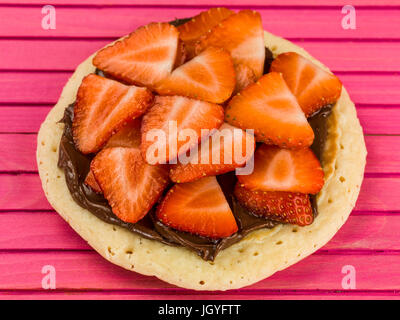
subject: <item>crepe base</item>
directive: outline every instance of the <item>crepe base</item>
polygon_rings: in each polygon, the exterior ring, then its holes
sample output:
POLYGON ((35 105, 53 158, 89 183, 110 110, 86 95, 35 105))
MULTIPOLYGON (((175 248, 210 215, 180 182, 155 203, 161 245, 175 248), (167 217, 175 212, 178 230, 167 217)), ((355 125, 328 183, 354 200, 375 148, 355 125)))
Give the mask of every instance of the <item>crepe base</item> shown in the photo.
MULTIPOLYGON (((41 127, 38 136, 37 161, 43 188, 47 198, 54 208, 70 225, 84 239, 100 254, 109 261, 124 268, 146 275, 153 276, 180 287, 198 290, 224 290, 241 288, 266 278, 278 271, 290 266, 316 251, 328 242, 345 222, 355 204, 362 182, 366 160, 366 149, 362 130, 357 117, 355 108, 344 87, 340 97, 328 121, 329 131, 322 160, 326 183, 317 198, 319 213, 312 225, 305 227, 289 225, 279 225, 275 228, 255 231, 238 243, 220 252, 214 262, 204 261, 192 251, 182 247, 172 247, 153 240, 147 240, 125 229, 103 222, 94 215, 74 202, 67 187, 64 174, 57 166, 59 144, 64 125, 57 122, 62 118, 65 108, 75 100, 77 91, 83 77, 95 71, 91 56, 78 67, 64 88, 58 102, 50 112, 41 127)), ((304 50, 288 41, 265 32, 265 44, 275 55, 289 51, 295 51, 327 70, 327 68, 313 58, 304 50)))

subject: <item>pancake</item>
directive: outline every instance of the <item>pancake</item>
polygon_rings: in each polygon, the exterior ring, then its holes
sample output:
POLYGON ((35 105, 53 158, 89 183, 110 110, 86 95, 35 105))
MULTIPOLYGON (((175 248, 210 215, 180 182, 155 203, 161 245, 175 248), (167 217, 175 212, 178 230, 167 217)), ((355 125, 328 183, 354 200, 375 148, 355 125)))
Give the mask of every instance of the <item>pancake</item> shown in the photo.
MULTIPOLYGON (((71 226, 82 237, 101 255, 109 261, 126 269, 146 275, 153 276, 180 287, 197 290, 222 290, 235 289, 250 285, 292 265, 308 256, 326 244, 346 221, 356 202, 363 178, 366 159, 366 149, 362 129, 358 120, 355 107, 344 86, 340 97, 327 121, 327 136, 321 160, 325 176, 325 185, 316 198, 319 214, 311 225, 304 227, 280 224, 270 229, 263 229, 252 232, 239 242, 221 251, 213 262, 203 260, 195 253, 183 247, 171 246, 158 241, 146 239, 124 228, 106 223, 76 203, 69 192, 63 171, 57 166, 60 139, 63 132, 64 124, 58 122, 63 116, 65 108, 73 102, 83 77, 95 71, 92 61, 94 54, 79 65, 65 86, 58 101, 42 124, 38 135, 37 158, 39 173, 46 196, 52 206, 71 226)), ((324 65, 312 57, 303 49, 284 39, 265 32, 265 45, 272 51, 274 56, 284 52, 295 51, 324 69, 329 71, 324 65)))

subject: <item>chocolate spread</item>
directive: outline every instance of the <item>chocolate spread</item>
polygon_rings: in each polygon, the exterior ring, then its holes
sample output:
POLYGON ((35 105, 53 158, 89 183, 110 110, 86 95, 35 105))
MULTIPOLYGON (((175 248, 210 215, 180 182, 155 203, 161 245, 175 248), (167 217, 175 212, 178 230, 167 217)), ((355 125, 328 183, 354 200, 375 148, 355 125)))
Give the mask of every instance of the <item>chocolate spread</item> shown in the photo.
MULTIPOLYGON (((102 195, 95 192, 88 186, 84 182, 89 170, 91 161, 94 155, 85 155, 76 149, 72 136, 73 104, 66 108, 64 116, 60 121, 65 124, 64 131, 60 142, 58 166, 64 170, 67 185, 72 197, 77 204, 86 209, 105 222, 125 228, 145 238, 161 242, 168 245, 182 246, 195 251, 202 259, 213 261, 219 252, 239 241, 252 231, 264 228, 272 228, 280 223, 256 216, 241 207, 233 196, 233 190, 237 180, 234 172, 216 176, 238 224, 238 232, 226 238, 216 240, 175 230, 158 221, 155 215, 156 204, 145 217, 136 223, 127 223, 118 218, 112 211, 107 201, 102 195)), ((330 113, 332 106, 326 106, 308 120, 315 131, 315 138, 312 148, 319 159, 321 154, 327 134, 326 125, 326 120, 330 113)), ((267 49, 265 70, 268 71, 272 53, 267 49)), ((314 214, 317 214, 315 197, 311 197, 314 214)), ((96 73, 105 76, 100 71, 96 73)))

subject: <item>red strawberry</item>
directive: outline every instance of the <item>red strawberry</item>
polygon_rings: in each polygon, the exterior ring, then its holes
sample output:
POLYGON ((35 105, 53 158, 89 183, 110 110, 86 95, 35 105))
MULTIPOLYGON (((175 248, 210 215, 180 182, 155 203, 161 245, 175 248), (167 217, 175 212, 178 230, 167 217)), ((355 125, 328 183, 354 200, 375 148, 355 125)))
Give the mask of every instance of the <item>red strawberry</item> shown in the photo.
POLYGON ((140 132, 142 118, 138 118, 131 121, 125 125, 108 140, 104 147, 104 148, 121 147, 125 147, 140 148, 141 140, 141 130, 140 132))
POLYGON ((224 111, 222 107, 218 105, 202 101, 179 96, 157 96, 154 104, 143 117, 141 130, 142 136, 142 141, 141 148, 144 159, 151 164, 158 163, 164 163, 176 159, 178 155, 184 153, 197 144, 201 138, 208 134, 201 129, 212 129, 217 128, 223 123, 224 111), (159 137, 155 139, 151 136, 155 129, 163 130, 166 137, 165 141, 158 141, 159 137), (196 139, 188 141, 187 137, 184 136, 186 129, 192 129, 197 135, 196 139), (172 130, 174 125, 175 120, 177 129, 176 133, 172 130))
POLYGON ((173 69, 177 68, 178 67, 183 64, 186 61, 188 56, 187 49, 183 41, 181 40, 179 40, 177 54, 175 62, 173 69))
POLYGON ((93 59, 93 64, 98 68, 116 78, 131 84, 142 85, 152 87, 161 80, 167 77, 171 72, 176 61, 178 46, 178 39, 179 33, 175 27, 167 23, 152 23, 139 28, 127 37, 99 51, 93 59))
POLYGON ((237 184, 234 191, 234 195, 241 205, 249 211, 254 214, 285 223, 295 224, 301 226, 312 224, 314 218, 310 201, 308 194, 273 191, 251 191, 237 184))
POLYGON ((256 82, 258 80, 257 79, 252 69, 243 64, 237 64, 236 66, 235 64, 236 84, 234 92, 235 93, 237 93, 241 91, 249 85, 256 82))
POLYGON ((96 152, 103 146, 112 135, 116 131, 129 121, 143 114, 153 101, 153 95, 146 89, 133 86, 126 86, 116 81, 101 77, 94 74, 90 74, 83 79, 78 91, 74 111, 74 118, 72 128, 74 141, 78 149, 84 154, 96 152))
POLYGON ((257 140, 268 144, 275 144, 284 147, 306 147, 312 144, 314 137, 314 133, 305 116, 292 93, 291 93, 282 77, 279 73, 273 72, 263 76, 255 83, 248 86, 238 94, 231 99, 226 110, 225 120, 235 126, 245 129, 254 129, 257 140))
MULTIPOLYGON (((128 123, 110 138, 105 145, 104 148, 123 147, 130 148, 128 147, 139 148, 140 146, 141 138, 140 127, 141 123, 141 119, 135 119, 128 123)), ((95 178, 92 170, 89 170, 84 183, 91 187, 94 191, 98 193, 103 193, 95 178)))
POLYGON ((245 187, 252 190, 273 191, 284 191, 314 194, 318 193, 324 185, 324 173, 317 158, 309 148, 297 149, 282 149, 275 146, 262 145, 255 151, 254 164, 254 170, 252 174, 248 175, 242 175, 238 176, 239 182, 245 187))
POLYGON ((124 221, 134 223, 138 221, 144 217, 156 202, 168 184, 168 170, 162 166, 152 166, 147 164, 141 156, 139 148, 129 148, 117 147, 104 149, 98 153, 91 163, 91 168, 98 183, 103 191, 104 196, 108 201, 114 214, 124 221))
POLYGON ((222 238, 230 236, 238 230, 237 224, 227 201, 215 177, 206 177, 196 181, 184 184, 177 184, 171 188, 157 209, 157 217, 166 225, 177 230, 184 231, 194 234, 211 238, 222 238))
POLYGON ((244 166, 254 153, 255 143, 254 137, 240 129, 234 127, 228 124, 224 123, 218 130, 207 139, 209 143, 201 142, 203 147, 199 146, 193 152, 188 163, 184 164, 180 163, 170 166, 170 177, 172 181, 181 183, 193 181, 201 178, 205 176, 209 176, 221 174, 234 170, 236 168, 244 166), (241 156, 235 158, 235 151, 241 156), (227 137, 222 139, 217 137, 227 137), (221 143, 216 143, 218 139, 221 143), (228 148, 225 148, 225 143, 228 148))
POLYGON ((216 103, 221 103, 228 99, 231 95, 235 86, 235 74, 232 60, 230 54, 223 49, 210 47, 199 55, 174 70, 170 76, 163 80, 157 85, 156 90, 160 95, 179 95, 216 103))
POLYGON ((91 187, 91 189, 97 193, 102 193, 102 191, 96 180, 92 170, 89 170, 89 171, 85 179, 84 183, 89 186, 91 187))
POLYGON ((179 34, 180 39, 184 41, 190 58, 195 57, 195 45, 199 38, 208 32, 222 21, 234 13, 230 10, 223 7, 219 7, 217 8, 212 8, 206 11, 202 12, 198 15, 194 17, 189 21, 177 27, 179 34))
POLYGON ((202 38, 196 45, 196 53, 200 52, 209 46, 222 47, 231 53, 233 60, 235 64, 244 64, 251 68, 257 78, 261 77, 263 73, 265 54, 264 33, 260 13, 249 10, 243 10, 236 14, 231 15, 216 26, 205 35, 202 38))
POLYGON ((313 63, 309 60, 294 52, 281 53, 272 63, 270 71, 281 72, 290 89, 296 97, 306 116, 310 116, 324 106, 328 104, 331 104, 337 101, 341 93, 342 84, 338 78, 332 74, 329 73, 313 63))

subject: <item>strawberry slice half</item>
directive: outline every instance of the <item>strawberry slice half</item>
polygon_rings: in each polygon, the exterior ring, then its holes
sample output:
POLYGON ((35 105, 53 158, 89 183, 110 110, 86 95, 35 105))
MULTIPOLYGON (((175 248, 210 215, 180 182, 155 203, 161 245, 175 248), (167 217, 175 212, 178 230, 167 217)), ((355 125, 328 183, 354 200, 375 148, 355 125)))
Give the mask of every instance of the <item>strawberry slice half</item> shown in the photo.
POLYGON ((199 41, 196 46, 196 52, 198 53, 211 46, 224 48, 231 53, 233 60, 235 64, 244 64, 252 69, 257 79, 263 74, 265 55, 264 33, 260 13, 249 10, 243 10, 230 16, 213 28, 205 35, 199 41))
POLYGON ((314 219, 309 194, 273 191, 253 191, 236 184, 234 194, 240 204, 249 211, 256 215, 262 216, 279 222, 288 223, 303 226, 311 224, 314 219))
POLYGON ((319 161, 310 148, 296 149, 282 149, 275 146, 262 145, 255 151, 254 162, 254 170, 252 174, 248 175, 239 175, 238 179, 242 186, 252 190, 273 191, 281 191, 298 192, 310 194, 315 194, 319 192, 324 184, 324 174, 319 161))
POLYGON ((180 162, 178 164, 170 166, 170 177, 173 182, 182 183, 196 180, 206 176, 212 176, 225 173, 233 170, 244 165, 250 159, 254 152, 255 146, 255 141, 254 136, 240 129, 225 123, 208 138, 208 142, 203 142, 194 150, 187 163, 184 164, 180 162))
POLYGON ((199 55, 179 67, 172 72, 170 76, 163 80, 157 85, 156 90, 160 95, 180 95, 215 103, 221 103, 228 99, 231 95, 235 86, 235 73, 233 63, 230 54, 223 49, 210 47, 199 55))
POLYGON ((89 170, 89 171, 85 179, 84 183, 88 186, 94 191, 101 194, 102 192, 102 191, 99 185, 96 180, 92 170, 89 170))
POLYGON ((125 38, 99 51, 93 59, 93 63, 96 67, 117 79, 125 81, 127 83, 152 87, 171 73, 177 57, 179 33, 175 27, 167 23, 151 23, 145 26, 142 26, 125 38))
POLYGON ((111 137, 113 133, 119 129, 126 123, 143 114, 153 101, 153 96, 148 89, 134 86, 127 86, 115 81, 98 76, 94 74, 90 74, 83 79, 78 91, 76 101, 74 108, 74 119, 72 125, 72 131, 75 144, 80 151, 85 154, 97 152, 107 141, 111 137))
POLYGON ((157 215, 158 219, 168 226, 175 229, 206 237, 218 239, 230 236, 238 230, 236 221, 222 191, 215 177, 206 177, 199 180, 188 183, 174 185, 168 192, 157 209, 157 215))
POLYGON ((205 129, 209 130, 220 127, 223 122, 224 112, 223 108, 219 105, 202 101, 179 96, 157 96, 153 105, 143 117, 141 131, 142 135, 141 144, 142 155, 147 162, 151 164, 168 162, 177 158, 178 155, 186 152, 191 148, 198 144, 201 138, 210 133, 205 129), (184 135, 188 128, 196 135, 193 140, 184 135), (166 138, 161 137, 153 138, 152 133, 162 133, 166 138))
POLYGON ((105 145, 104 148, 122 147, 133 148, 140 148, 141 140, 141 122, 142 118, 137 118, 127 123, 110 138, 105 145))
POLYGON ((234 94, 239 92, 251 84, 256 82, 258 80, 257 79, 252 69, 247 66, 243 64, 236 64, 235 67, 236 81, 236 85, 234 90, 234 94))
MULTIPOLYGON (((129 122, 109 139, 103 148, 124 147, 130 148, 128 147, 138 148, 140 147, 141 137, 140 127, 141 123, 141 119, 135 119, 129 122)), ((93 189, 96 193, 103 193, 95 178, 92 170, 89 170, 84 182, 93 189)))
POLYGON ((257 141, 289 148, 294 147, 306 147, 312 144, 314 137, 314 133, 296 99, 287 86, 281 74, 275 72, 271 72, 263 76, 255 83, 248 86, 238 94, 231 99, 226 110, 225 117, 225 121, 235 126, 245 129, 254 129, 255 134, 257 141))
POLYGON ((199 38, 208 32, 222 21, 228 17, 233 14, 233 11, 223 7, 219 7, 217 8, 212 8, 206 11, 204 11, 192 18, 187 22, 177 27, 179 34, 180 38, 184 41, 189 57, 191 58, 195 56, 195 45, 199 38))
POLYGON ((316 65, 309 60, 294 52, 288 52, 278 55, 271 65, 271 71, 280 72, 283 76, 290 89, 296 97, 300 105, 307 117, 310 116, 324 106, 336 102, 340 96, 342 87, 340 80, 335 76, 316 65))
POLYGON ((98 153, 91 163, 91 169, 93 172, 96 180, 103 192, 104 196, 108 201, 114 214, 122 220, 126 222, 135 223, 144 217, 157 201, 168 184, 168 169, 162 166, 151 166, 144 161, 140 153, 140 150, 136 148, 129 148, 118 147, 104 149, 98 153))

